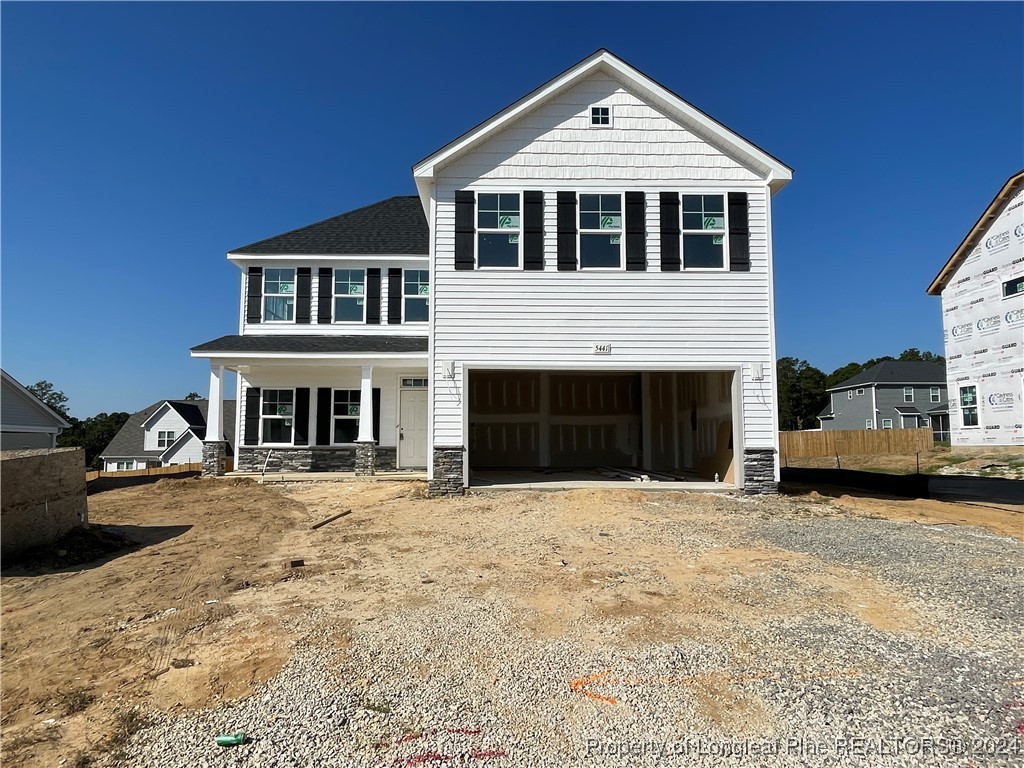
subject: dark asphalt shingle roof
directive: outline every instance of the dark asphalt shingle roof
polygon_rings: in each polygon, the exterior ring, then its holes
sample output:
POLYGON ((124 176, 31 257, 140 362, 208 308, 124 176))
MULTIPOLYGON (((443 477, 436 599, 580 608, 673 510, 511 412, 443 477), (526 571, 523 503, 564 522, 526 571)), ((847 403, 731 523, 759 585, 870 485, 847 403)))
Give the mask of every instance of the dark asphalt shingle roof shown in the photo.
POLYGON ((261 353, 398 353, 427 352, 428 340, 426 336, 414 336, 351 335, 347 336, 325 335, 294 335, 252 336, 230 335, 192 347, 192 352, 261 353))
POLYGON ((828 389, 843 389, 860 385, 876 383, 905 384, 915 383, 926 384, 946 384, 945 367, 943 363, 914 361, 883 361, 828 389))
POLYGON ((949 400, 947 400, 926 411, 929 414, 945 414, 949 412, 949 400))
POLYGON ((389 199, 235 249, 229 252, 236 255, 335 255, 340 254, 429 255, 429 230, 420 199, 415 196, 396 196, 389 199))
MULTIPOLYGON (((167 449, 153 450, 143 450, 145 429, 142 424, 167 402, 187 420, 192 431, 201 439, 205 437, 208 400, 185 401, 169 400, 160 400, 144 409, 132 414, 101 454, 104 459, 121 458, 157 459, 167 449)), ((235 400, 223 400, 223 424, 226 438, 230 449, 234 445, 235 419, 235 400)))
POLYGON ((898 414, 903 415, 913 415, 922 416, 921 412, 917 408, 913 407, 896 407, 895 409, 898 414))

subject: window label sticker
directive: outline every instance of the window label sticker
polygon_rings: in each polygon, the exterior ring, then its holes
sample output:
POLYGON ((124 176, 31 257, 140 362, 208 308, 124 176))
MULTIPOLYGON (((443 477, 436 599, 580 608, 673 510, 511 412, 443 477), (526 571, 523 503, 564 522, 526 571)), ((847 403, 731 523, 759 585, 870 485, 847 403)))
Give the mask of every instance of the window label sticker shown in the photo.
POLYGON ((616 245, 620 244, 621 239, 621 235, 610 235, 609 238, 610 244, 616 245))
POLYGON ((724 218, 715 216, 706 216, 704 219, 704 230, 715 229, 720 229, 724 228, 724 218))
POLYGON ((354 284, 349 286, 349 295, 363 295, 363 285, 359 284, 354 284))
POLYGON ((510 235, 509 234, 508 239, 509 244, 518 244, 519 240, 519 235, 510 235))
POLYGON ((499 217, 499 228, 505 229, 512 228, 514 229, 519 227, 519 216, 503 215, 499 217))
POLYGON ((418 295, 429 295, 429 285, 420 285, 418 288, 418 295))
POLYGON ((724 235, 715 235, 712 242, 716 245, 722 245, 724 241, 724 235))
POLYGON ((603 216, 600 221, 600 229, 616 229, 620 228, 620 217, 616 216, 603 216))

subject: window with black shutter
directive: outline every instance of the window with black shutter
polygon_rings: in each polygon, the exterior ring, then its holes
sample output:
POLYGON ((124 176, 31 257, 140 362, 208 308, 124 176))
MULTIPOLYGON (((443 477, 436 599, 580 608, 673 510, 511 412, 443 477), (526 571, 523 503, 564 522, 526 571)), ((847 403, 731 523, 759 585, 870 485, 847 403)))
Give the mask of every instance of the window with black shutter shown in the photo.
POLYGON ((646 271, 646 198, 644 192, 636 191, 625 192, 626 265, 627 271, 646 271))
POLYGON ((544 193, 540 191, 524 191, 523 196, 523 270, 544 270, 544 193))
POLYGON ((576 214, 577 204, 576 193, 571 191, 559 191, 557 195, 557 270, 562 271, 575 271, 577 267, 577 229, 576 214))
POLYGON ((660 207, 660 235, 661 271, 679 271, 681 266, 680 251, 680 195, 675 192, 662 192, 659 197, 660 207))
POLYGON ((455 252, 454 265, 456 270, 473 270, 475 265, 475 192, 462 190, 455 193, 455 252))

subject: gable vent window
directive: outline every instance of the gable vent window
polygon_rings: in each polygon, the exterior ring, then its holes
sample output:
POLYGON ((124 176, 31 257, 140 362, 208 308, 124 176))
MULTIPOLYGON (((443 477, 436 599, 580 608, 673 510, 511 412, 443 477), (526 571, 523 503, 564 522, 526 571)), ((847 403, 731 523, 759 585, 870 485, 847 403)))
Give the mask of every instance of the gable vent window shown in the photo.
POLYGON ((520 242, 521 220, 520 197, 519 193, 479 193, 477 203, 477 229, 478 233, 477 266, 481 268, 496 267, 501 268, 520 267, 520 242))
POLYGON ((590 125, 596 127, 610 127, 611 123, 611 108, 607 106, 592 106, 590 112, 590 125))
POLYGON ((175 431, 162 431, 158 431, 158 448, 168 448, 175 442, 175 431))

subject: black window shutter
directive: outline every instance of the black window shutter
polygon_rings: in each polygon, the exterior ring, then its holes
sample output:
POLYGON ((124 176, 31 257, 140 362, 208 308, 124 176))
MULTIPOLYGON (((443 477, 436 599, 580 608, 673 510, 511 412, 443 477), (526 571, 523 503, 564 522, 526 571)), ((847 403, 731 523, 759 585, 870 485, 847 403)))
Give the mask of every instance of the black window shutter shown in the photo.
POLYGON ((333 298, 333 269, 329 267, 321 267, 318 271, 318 323, 323 324, 328 324, 332 322, 333 298))
POLYGON ((259 434, 260 408, 261 392, 259 388, 249 387, 246 392, 244 424, 244 431, 243 444, 249 446, 254 446, 258 444, 259 434))
POLYGON ((299 267, 296 272, 296 306, 295 317, 296 323, 303 324, 309 324, 311 321, 311 268, 307 267, 299 267))
POLYGON ((661 192, 660 197, 661 271, 679 271, 681 266, 680 253, 680 197, 678 193, 672 192, 661 192))
POLYGON ((373 414, 373 438, 379 445, 380 439, 380 413, 381 391, 379 388, 372 388, 373 414))
POLYGON ((644 192, 631 191, 625 193, 626 271, 646 271, 646 198, 644 192))
POLYGON ((576 237, 577 232, 576 215, 576 192, 557 192, 557 270, 562 271, 573 271, 577 269, 576 237))
POLYGON ((366 272, 366 324, 380 324, 381 320, 381 268, 368 268, 366 272))
POLYGON ((309 420, 310 388, 297 388, 295 392, 295 398, 293 422, 294 437, 293 441, 296 446, 309 444, 309 420))
POLYGON ((741 192, 729 192, 728 197, 730 270, 731 271, 750 272, 750 259, 748 213, 748 194, 741 192))
MULTIPOLYGON (((471 191, 456 191, 455 196, 455 261, 454 265, 456 270, 473 270, 475 265, 474 247, 475 229, 475 194, 471 191)), ((391 314, 389 309, 389 318, 391 314)))
POLYGON ((402 268, 389 268, 388 273, 388 324, 400 324, 402 320, 402 268))
POLYGON ((247 300, 246 323, 260 323, 262 318, 263 269, 260 267, 248 267, 247 290, 247 300))
POLYGON ((317 388, 316 445, 323 446, 331 445, 332 439, 332 413, 333 405, 331 388, 327 387, 317 388))
POLYGON ((523 258, 524 270, 544 270, 544 193, 540 191, 524 191, 523 196, 523 206, 524 210, 523 223, 523 258))

